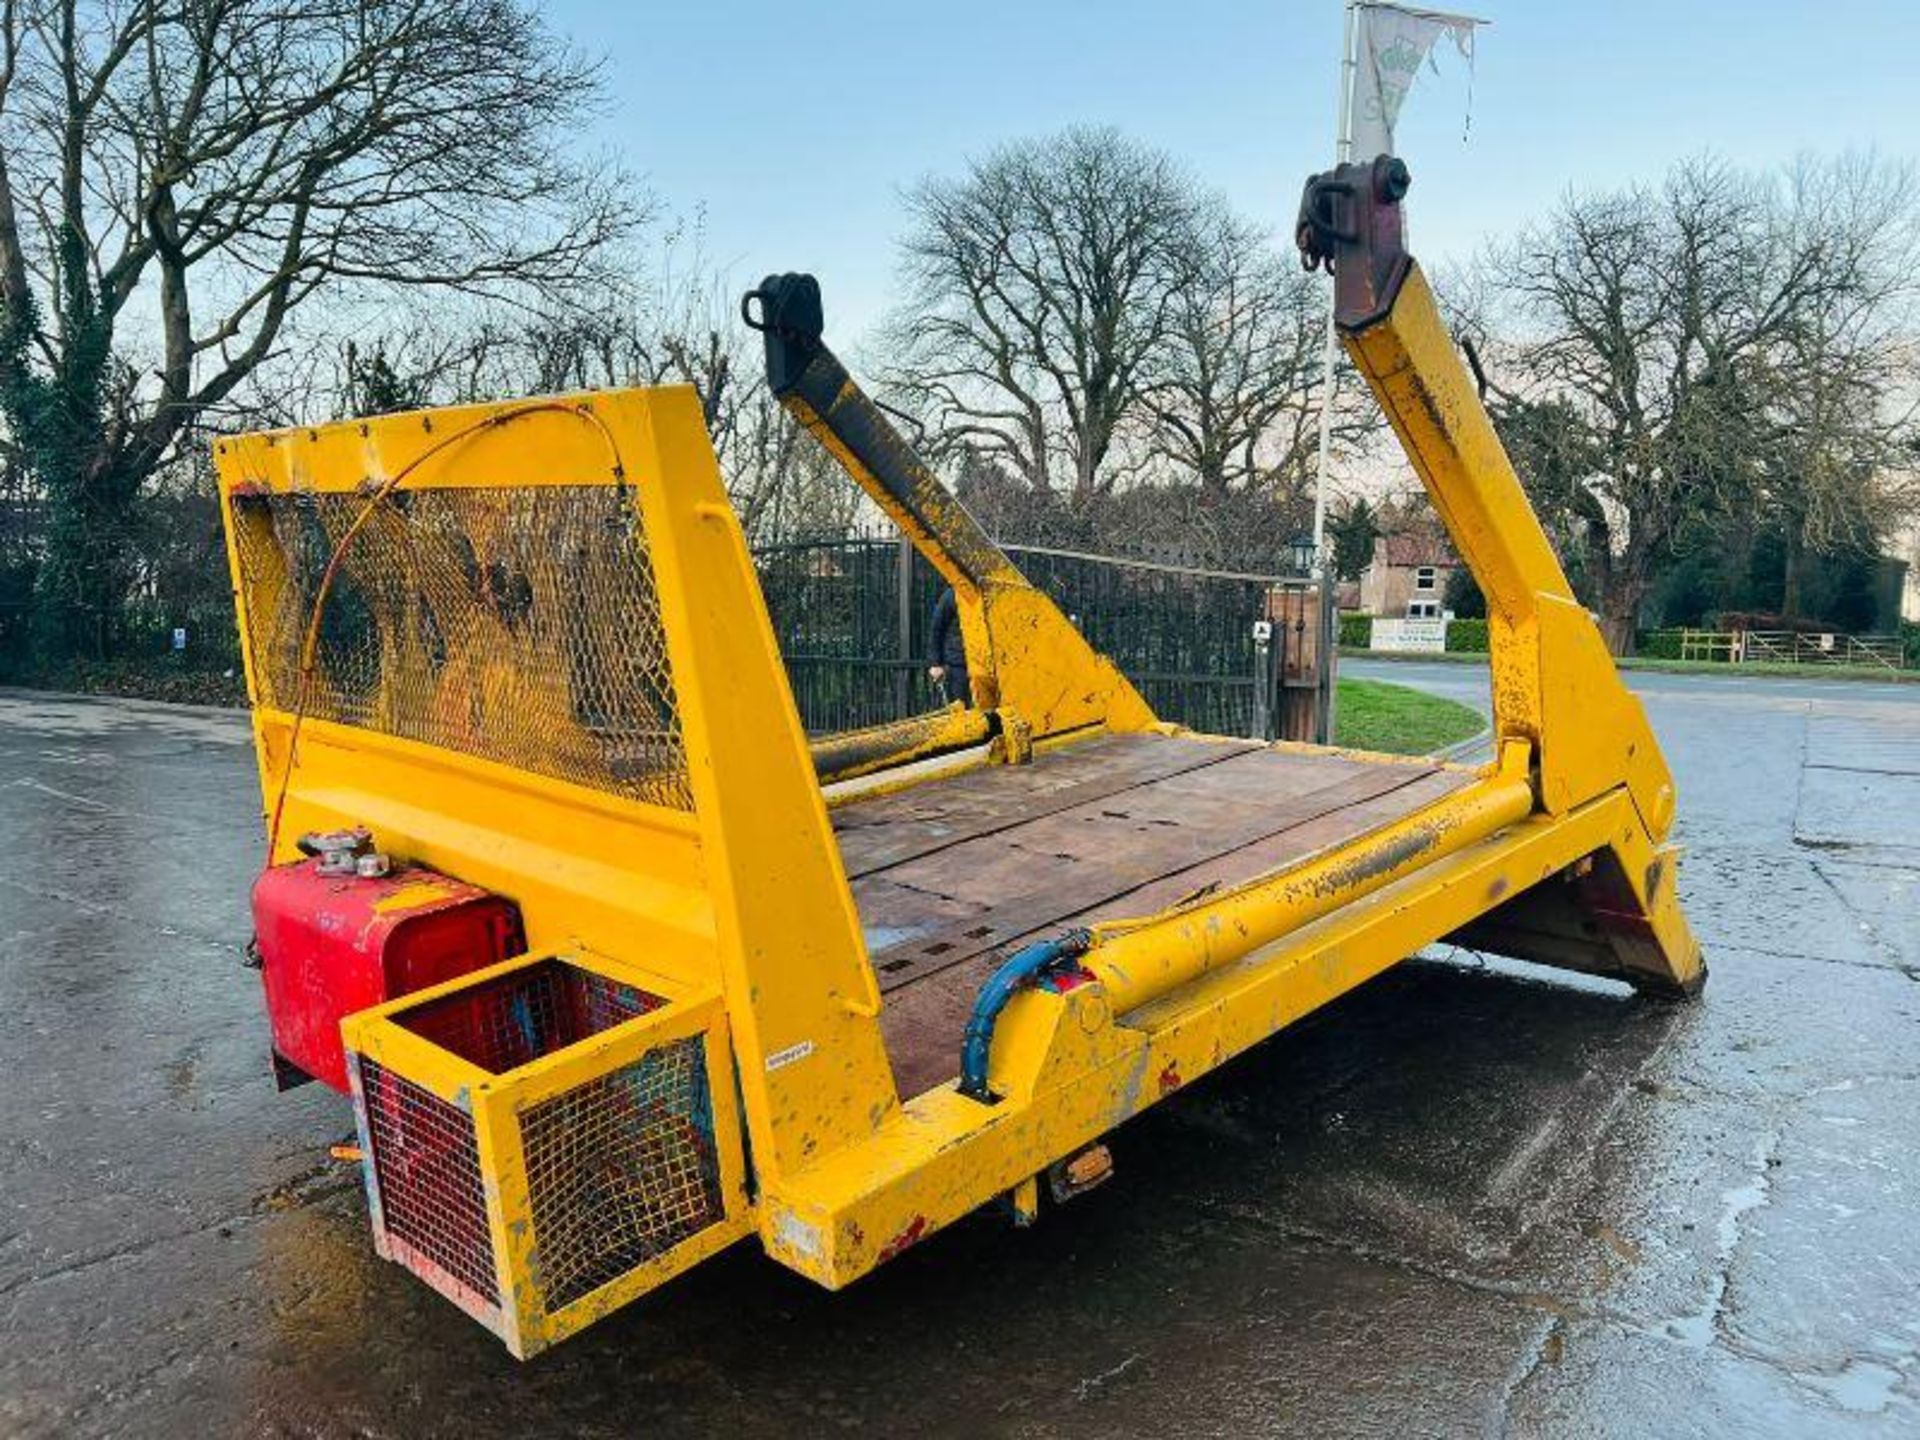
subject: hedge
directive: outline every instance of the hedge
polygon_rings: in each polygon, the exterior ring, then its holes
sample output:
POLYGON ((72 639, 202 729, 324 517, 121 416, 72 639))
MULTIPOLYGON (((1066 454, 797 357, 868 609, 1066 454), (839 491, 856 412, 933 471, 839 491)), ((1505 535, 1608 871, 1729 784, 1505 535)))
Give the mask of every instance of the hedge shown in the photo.
POLYGON ((1635 653, 1642 658, 1677 660, 1682 659, 1682 645, 1683 631, 1678 629, 1666 629, 1640 632, 1636 641, 1635 653))
POLYGON ((1342 612, 1339 617, 1338 643, 1342 648, 1365 649, 1370 646, 1372 618, 1370 614, 1351 612, 1342 612))

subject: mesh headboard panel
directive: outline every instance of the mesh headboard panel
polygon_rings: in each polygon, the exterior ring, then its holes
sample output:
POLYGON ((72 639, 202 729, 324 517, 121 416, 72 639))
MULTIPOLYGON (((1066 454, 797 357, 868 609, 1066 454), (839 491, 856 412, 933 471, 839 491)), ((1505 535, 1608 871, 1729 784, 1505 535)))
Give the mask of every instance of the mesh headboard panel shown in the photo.
POLYGON ((322 614, 313 669, 301 696, 300 649, 328 560, 369 499, 353 493, 234 494, 233 510, 250 652, 260 704, 449 749, 636 800, 682 810, 691 808, 680 725, 646 535, 636 495, 625 485, 397 489, 381 501, 346 551, 322 614))

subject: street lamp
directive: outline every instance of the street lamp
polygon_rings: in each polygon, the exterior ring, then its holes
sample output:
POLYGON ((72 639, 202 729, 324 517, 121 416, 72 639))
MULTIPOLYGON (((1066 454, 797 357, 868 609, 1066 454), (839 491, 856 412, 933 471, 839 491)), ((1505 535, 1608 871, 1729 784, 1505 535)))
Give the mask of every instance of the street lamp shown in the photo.
POLYGON ((1293 574, 1306 575, 1312 572, 1316 558, 1316 544, 1312 535, 1304 532, 1295 536, 1289 543, 1289 548, 1293 574))

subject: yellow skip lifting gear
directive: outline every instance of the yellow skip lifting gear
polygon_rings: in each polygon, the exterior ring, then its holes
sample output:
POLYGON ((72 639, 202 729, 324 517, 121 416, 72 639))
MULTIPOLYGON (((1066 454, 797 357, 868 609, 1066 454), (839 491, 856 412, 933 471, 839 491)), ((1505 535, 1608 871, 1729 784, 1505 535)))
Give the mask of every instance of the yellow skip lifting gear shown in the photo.
POLYGON ((689 388, 629 389, 414 413, 226 439, 216 449, 270 836, 269 866, 366 866, 405 905, 410 875, 512 902, 521 952, 348 1014, 342 1026, 375 1242, 526 1357, 745 1236, 822 1286, 841 1287, 979 1206, 1005 1200, 1019 1219, 1108 1175, 1101 1139, 1143 1108, 1427 945, 1445 940, 1688 996, 1704 981, 1701 957, 1676 900, 1673 785, 1651 731, 1559 568, 1400 234, 1405 169, 1387 157, 1313 178, 1301 209, 1302 254, 1333 271, 1339 329, 1488 601, 1494 757, 1482 767, 1205 736, 1168 725, 987 537, 831 354, 813 281, 775 276, 746 300, 777 394, 954 587, 974 703, 811 744, 800 723, 749 554, 689 388), (297 836, 336 847, 308 862, 297 836))

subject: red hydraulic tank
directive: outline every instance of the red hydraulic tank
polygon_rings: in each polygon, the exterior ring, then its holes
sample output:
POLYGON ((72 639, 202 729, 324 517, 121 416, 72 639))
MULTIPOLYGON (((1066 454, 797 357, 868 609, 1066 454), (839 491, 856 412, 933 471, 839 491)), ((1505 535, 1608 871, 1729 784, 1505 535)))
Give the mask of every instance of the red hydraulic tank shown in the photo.
POLYGON ((399 866, 383 876, 325 873, 320 857, 270 868, 259 877, 251 894, 255 936, 272 1034, 274 1072, 282 1090, 315 1078, 344 1093, 348 1088, 340 1029, 342 1017, 378 1003, 458 977, 517 954, 524 948, 518 910, 506 899, 423 867, 399 866))

